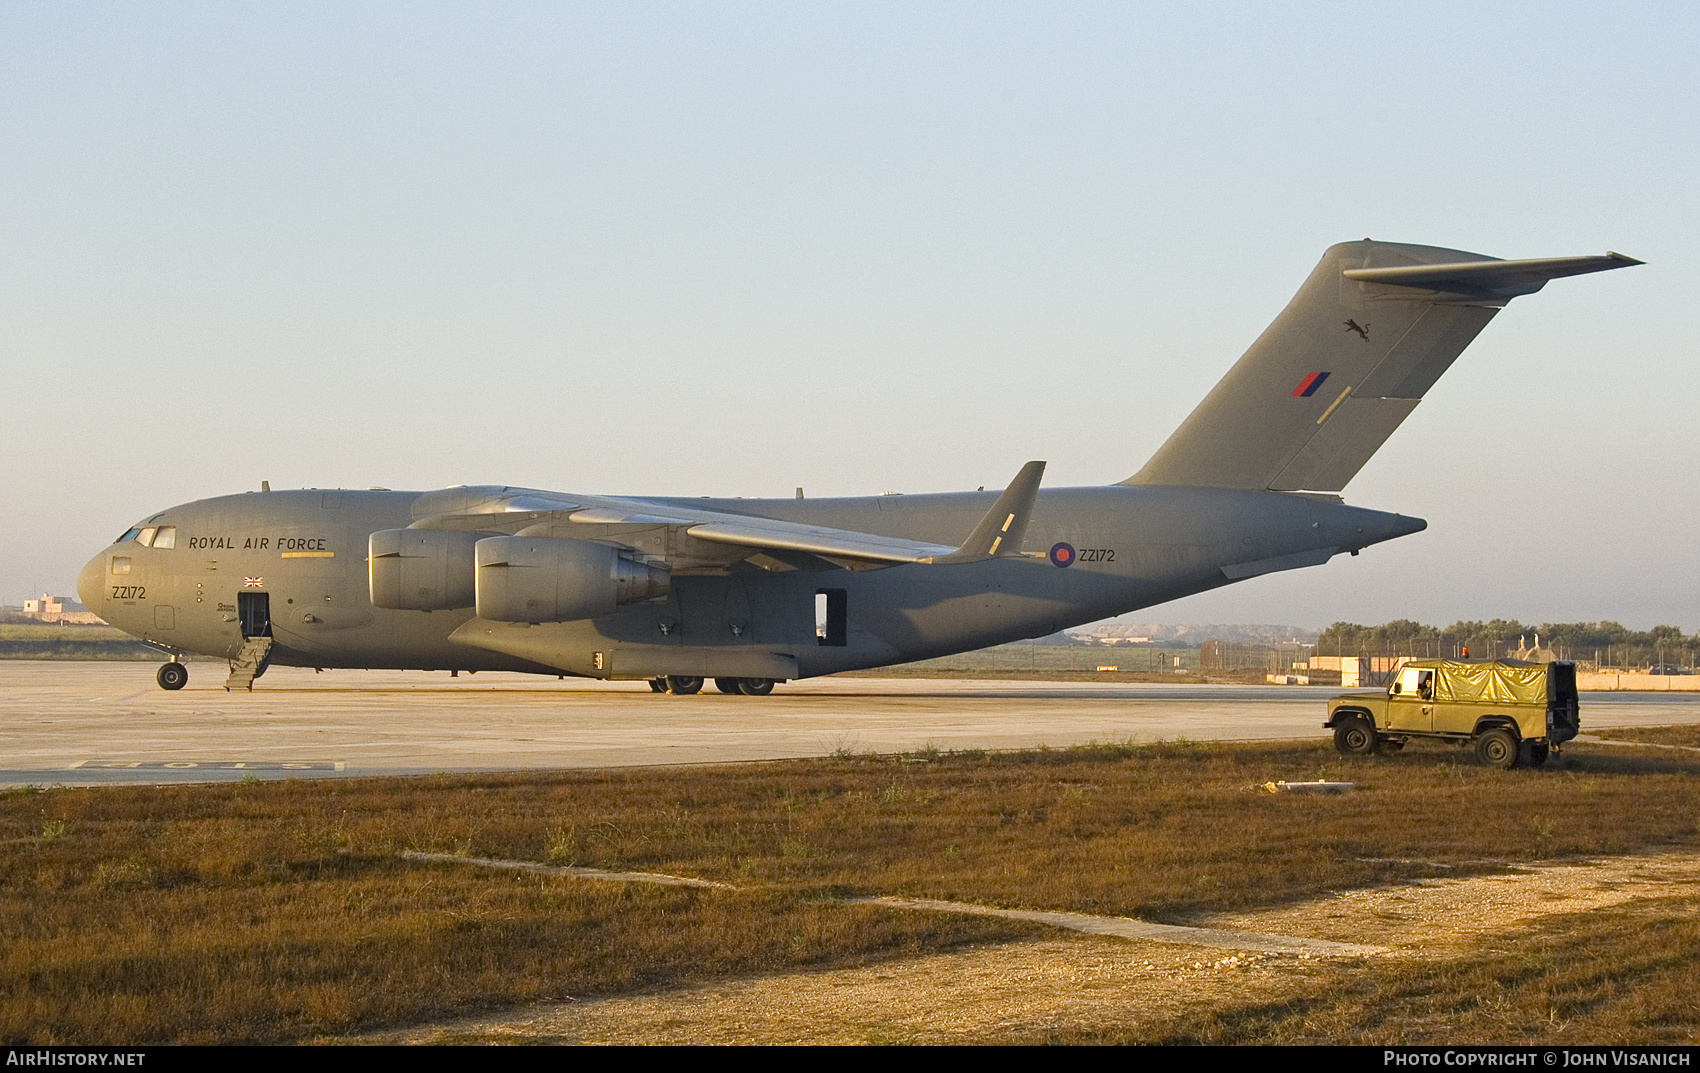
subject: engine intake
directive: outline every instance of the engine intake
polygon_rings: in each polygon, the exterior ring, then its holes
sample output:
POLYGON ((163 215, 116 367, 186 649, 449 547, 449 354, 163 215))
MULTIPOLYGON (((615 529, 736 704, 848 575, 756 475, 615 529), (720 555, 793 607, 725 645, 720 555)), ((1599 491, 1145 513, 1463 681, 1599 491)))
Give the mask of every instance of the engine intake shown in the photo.
POLYGON ((475 546, 485 533, 422 529, 403 529, 373 532, 369 538, 369 582, 371 603, 376 607, 399 610, 437 611, 472 607, 475 603, 475 546))
POLYGON ((670 570, 665 564, 651 564, 615 547, 590 541, 533 537, 487 537, 476 542, 475 604, 480 618, 511 622, 554 622, 596 618, 614 613, 618 606, 666 596, 670 585, 670 570))

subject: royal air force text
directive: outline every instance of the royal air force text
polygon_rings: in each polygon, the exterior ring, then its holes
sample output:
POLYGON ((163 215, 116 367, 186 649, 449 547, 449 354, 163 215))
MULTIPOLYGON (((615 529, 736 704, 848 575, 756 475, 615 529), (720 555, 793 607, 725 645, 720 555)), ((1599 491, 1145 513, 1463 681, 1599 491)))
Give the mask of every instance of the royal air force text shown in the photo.
POLYGON ((327 538, 291 537, 244 537, 238 545, 238 538, 223 536, 191 536, 188 542, 189 548, 202 549, 301 551, 326 551, 327 538))

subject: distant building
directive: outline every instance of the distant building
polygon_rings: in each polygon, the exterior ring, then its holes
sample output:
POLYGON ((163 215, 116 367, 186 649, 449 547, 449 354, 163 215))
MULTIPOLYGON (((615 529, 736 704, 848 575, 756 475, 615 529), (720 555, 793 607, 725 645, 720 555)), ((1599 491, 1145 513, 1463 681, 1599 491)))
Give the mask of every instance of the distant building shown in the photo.
POLYGON ((25 617, 48 623, 87 625, 105 624, 103 620, 75 600, 44 594, 39 599, 25 600, 21 611, 25 617))
POLYGON ((1308 661, 1308 669, 1343 671, 1349 666, 1371 674, 1384 674, 1392 672, 1402 660, 1409 657, 1395 656, 1377 656, 1351 657, 1312 655, 1308 661))

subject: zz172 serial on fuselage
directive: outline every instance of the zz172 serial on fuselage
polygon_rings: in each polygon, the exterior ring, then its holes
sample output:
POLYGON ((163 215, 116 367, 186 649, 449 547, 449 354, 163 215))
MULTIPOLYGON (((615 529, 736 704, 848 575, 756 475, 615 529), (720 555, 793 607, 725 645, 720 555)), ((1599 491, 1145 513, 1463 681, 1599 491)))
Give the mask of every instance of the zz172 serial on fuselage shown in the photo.
POLYGON ((1367 241, 1332 246, 1285 310, 1137 474, 1109 487, 1040 489, 1044 462, 1028 462, 1003 491, 780 500, 596 496, 496 485, 428 491, 262 490, 175 506, 139 522, 81 570, 77 592, 92 611, 172 656, 158 676, 167 689, 185 684, 187 652, 229 659, 228 687, 249 687, 268 665, 473 671, 494 669, 650 682, 657 691, 695 692, 709 679, 725 692, 761 695, 781 681, 923 659, 1045 634, 1277 571, 1311 566, 1426 527, 1420 519, 1346 505, 1337 495, 1500 308, 1554 278, 1639 264, 1621 255, 1505 261, 1449 249, 1367 241))

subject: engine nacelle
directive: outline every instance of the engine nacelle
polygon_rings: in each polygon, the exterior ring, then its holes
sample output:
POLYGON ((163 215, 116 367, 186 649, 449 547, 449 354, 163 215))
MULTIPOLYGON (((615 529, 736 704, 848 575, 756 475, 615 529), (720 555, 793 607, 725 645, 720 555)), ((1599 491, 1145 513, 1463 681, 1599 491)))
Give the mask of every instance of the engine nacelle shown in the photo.
POLYGON ((433 529, 402 529, 373 532, 369 538, 369 580, 371 604, 386 609, 434 611, 472 607, 475 603, 475 544, 487 534, 433 529))
POLYGON ((476 543, 476 609, 480 618, 511 622, 556 622, 595 618, 614 613, 617 606, 665 596, 670 586, 670 570, 665 564, 650 564, 612 546, 583 540, 531 537, 488 537, 476 543))

